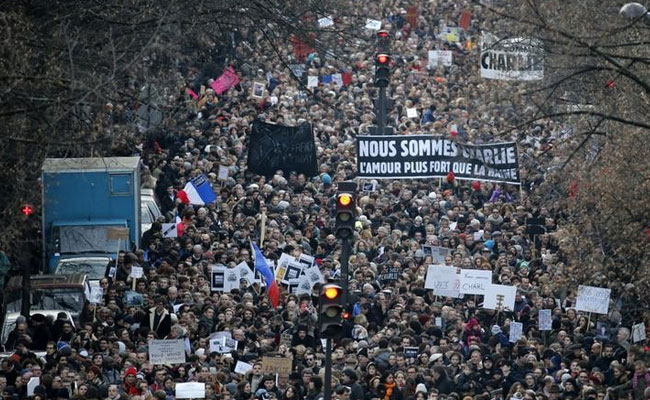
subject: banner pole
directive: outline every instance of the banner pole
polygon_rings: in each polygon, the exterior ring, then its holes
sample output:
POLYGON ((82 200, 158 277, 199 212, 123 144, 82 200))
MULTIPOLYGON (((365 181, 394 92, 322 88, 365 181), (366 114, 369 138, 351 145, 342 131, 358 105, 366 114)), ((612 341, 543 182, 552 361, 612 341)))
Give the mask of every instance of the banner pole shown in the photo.
POLYGON ((261 218, 261 225, 260 242, 260 246, 262 249, 264 242, 265 237, 265 233, 266 219, 267 219, 266 214, 267 213, 263 212, 261 218))

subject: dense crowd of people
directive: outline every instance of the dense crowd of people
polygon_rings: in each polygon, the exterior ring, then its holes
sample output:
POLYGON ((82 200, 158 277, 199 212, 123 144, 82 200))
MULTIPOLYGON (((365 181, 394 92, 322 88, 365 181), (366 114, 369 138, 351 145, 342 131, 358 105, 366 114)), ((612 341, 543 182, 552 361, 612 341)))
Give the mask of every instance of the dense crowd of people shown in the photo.
MULTIPOLYGON (((244 261, 255 267, 250 242, 257 242, 266 258, 276 262, 282 254, 313 256, 325 279, 340 273, 341 245, 334 235, 332 214, 337 183, 355 178, 355 136, 367 134, 374 121, 373 51, 352 40, 340 44, 338 58, 310 51, 303 58, 289 41, 279 52, 305 71, 301 78, 276 61, 277 53, 255 30, 237 32, 233 66, 241 76, 240 84, 217 96, 198 68, 183 68, 179 92, 194 91, 200 98, 168 99, 186 111, 181 118, 167 119, 155 130, 142 133, 142 142, 128 151, 142 156, 142 187, 154 189, 164 215, 142 238, 141 249, 120 254, 116 276, 102 278, 103 304, 87 304, 75 326, 64 318, 51 321, 19 319, 4 346, 10 354, 0 362, 0 388, 5 398, 26 398, 29 378, 40 377, 33 399, 174 399, 176 383, 205 382, 206 400, 322 400, 324 390, 324 350, 317 331, 318 284, 311 294, 296 295, 281 284, 279 308, 273 308, 263 285, 243 285, 227 293, 210 291, 210 269, 217 263, 232 268, 244 261), (320 174, 311 178, 299 172, 278 170, 271 178, 247 172, 246 155, 251 122, 256 119, 287 126, 312 122, 320 174), (187 357, 184 364, 153 365, 148 358, 148 339, 188 339, 187 357), (200 174, 207 175, 218 201, 204 206, 187 205, 178 194, 188 180, 200 174), (272 354, 292 359, 292 373, 263 373, 261 358, 272 354), (228 332, 238 343, 229 353, 211 352, 209 339, 216 332, 228 332), (143 266, 145 275, 134 284, 145 304, 137 306, 125 300, 125 292, 132 287, 131 268, 143 266), (348 83, 321 83, 315 88, 306 88, 307 76, 337 74, 351 76, 348 83), (162 223, 181 220, 178 238, 163 237, 162 223), (265 90, 261 97, 251 95, 254 82, 264 82, 265 90), (234 372, 238 361, 253 366, 247 373, 234 372), (219 165, 228 166, 228 179, 218 179, 219 165)), ((332 394, 338 400, 546 400, 650 398, 650 374, 645 367, 646 340, 633 343, 631 329, 635 321, 626 313, 623 293, 613 292, 608 314, 590 315, 576 311, 577 284, 567 272, 566 260, 554 235, 561 217, 560 207, 536 201, 548 194, 543 168, 558 156, 552 144, 566 133, 565 127, 549 121, 507 138, 495 136, 509 123, 521 121, 528 116, 500 98, 503 82, 482 80, 477 71, 477 47, 484 9, 476 1, 423 1, 415 15, 399 0, 381 2, 364 1, 368 15, 376 15, 391 35, 394 64, 388 93, 395 101, 388 118, 396 134, 436 133, 474 144, 516 139, 520 145, 522 186, 455 179, 452 175, 438 179, 378 181, 372 190, 357 193, 358 218, 350 263, 349 291, 354 303, 341 338, 334 341, 332 355, 332 394), (422 246, 439 246, 449 249, 444 265, 492 271, 493 283, 517 286, 515 308, 495 311, 482 308, 482 296, 445 298, 424 287, 427 269, 434 261, 422 246), (429 66, 427 51, 434 49, 453 51, 453 66, 429 66), (463 9, 472 12, 471 27, 457 36, 444 34, 444 26, 456 27, 463 9), (545 234, 533 237, 526 232, 527 219, 543 219, 545 234), (538 311, 552 309, 552 330, 539 330, 538 311), (523 338, 511 343, 508 333, 512 322, 523 323, 523 338), (386 270, 400 270, 395 279, 384 279, 386 270), (407 117, 408 108, 418 108, 418 118, 407 117)), ((375 32, 361 30, 370 41, 375 32)), ((115 106, 114 114, 128 110, 115 106)))

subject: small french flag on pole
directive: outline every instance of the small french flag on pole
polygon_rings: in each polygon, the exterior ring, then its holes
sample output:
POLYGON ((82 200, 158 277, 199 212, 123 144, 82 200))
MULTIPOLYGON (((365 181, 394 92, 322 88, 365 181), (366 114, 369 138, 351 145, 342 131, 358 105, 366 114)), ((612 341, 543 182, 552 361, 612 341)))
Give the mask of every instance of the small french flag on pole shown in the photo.
MULTIPOLYGON (((189 202, 189 204, 196 205, 205 205, 216 201, 216 196, 209 183, 205 175, 201 174, 188 182, 183 189, 184 194, 189 202)), ((183 198, 182 194, 177 197, 183 198)))

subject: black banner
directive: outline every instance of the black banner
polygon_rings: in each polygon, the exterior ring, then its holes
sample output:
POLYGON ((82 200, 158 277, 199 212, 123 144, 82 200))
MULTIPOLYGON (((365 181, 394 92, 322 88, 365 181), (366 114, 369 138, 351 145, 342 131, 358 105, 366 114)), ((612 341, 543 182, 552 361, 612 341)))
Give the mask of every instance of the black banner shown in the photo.
POLYGON ((318 174, 316 151, 311 127, 308 123, 295 127, 271 124, 258 121, 254 121, 250 139, 247 165, 249 171, 270 177, 279 169, 283 170, 286 176, 291 171, 304 174, 310 178, 318 174))
POLYGON ((407 136, 357 136, 357 176, 361 178, 389 179, 446 177, 451 170, 457 179, 488 181, 520 184, 518 157, 516 144, 512 142, 481 145, 464 145, 447 138, 424 135, 411 135, 407 136))

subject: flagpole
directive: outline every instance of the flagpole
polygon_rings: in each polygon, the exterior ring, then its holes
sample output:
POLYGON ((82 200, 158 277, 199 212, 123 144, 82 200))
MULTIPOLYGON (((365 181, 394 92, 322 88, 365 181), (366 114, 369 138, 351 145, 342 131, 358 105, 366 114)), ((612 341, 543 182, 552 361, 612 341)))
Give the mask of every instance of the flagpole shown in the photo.
POLYGON ((261 224, 260 243, 260 247, 263 248, 264 241, 265 237, 265 233, 266 219, 267 219, 266 214, 264 211, 262 214, 261 220, 261 224))

